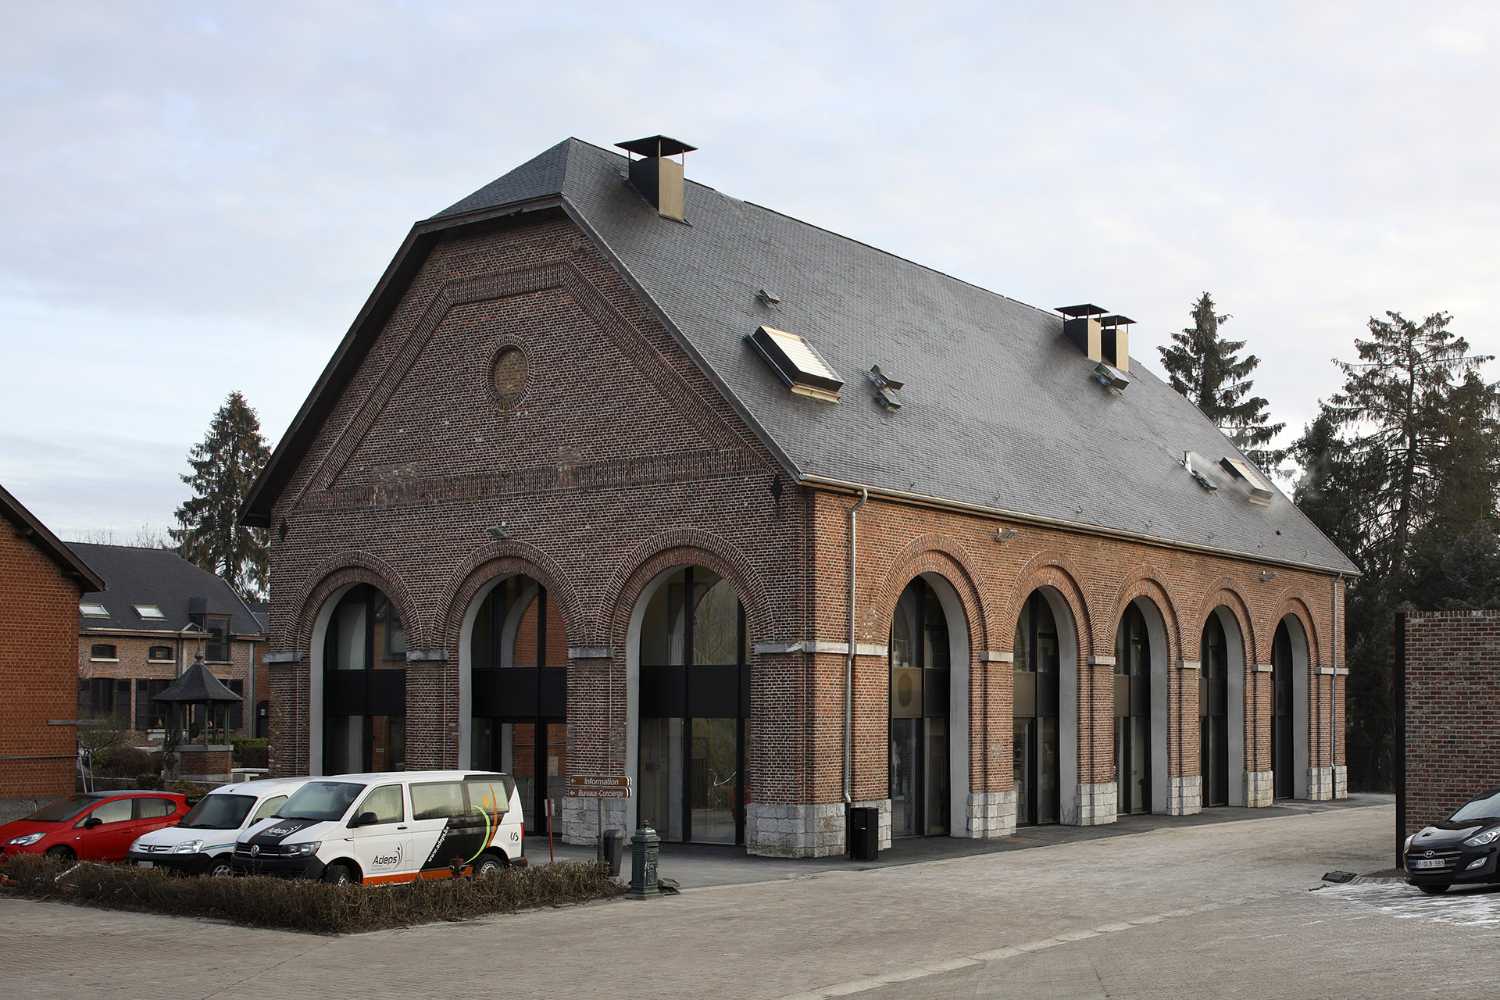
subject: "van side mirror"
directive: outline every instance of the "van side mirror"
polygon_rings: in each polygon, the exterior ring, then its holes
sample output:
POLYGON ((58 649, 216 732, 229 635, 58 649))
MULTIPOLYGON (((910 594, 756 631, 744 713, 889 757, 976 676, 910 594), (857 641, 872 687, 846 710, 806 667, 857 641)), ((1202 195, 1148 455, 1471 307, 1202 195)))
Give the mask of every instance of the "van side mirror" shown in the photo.
POLYGON ((102 825, 103 821, 99 817, 91 815, 85 819, 82 825, 84 829, 90 829, 102 825))
POLYGON ((365 811, 356 816, 351 826, 357 827, 369 825, 374 825, 379 822, 377 814, 372 811, 365 811))

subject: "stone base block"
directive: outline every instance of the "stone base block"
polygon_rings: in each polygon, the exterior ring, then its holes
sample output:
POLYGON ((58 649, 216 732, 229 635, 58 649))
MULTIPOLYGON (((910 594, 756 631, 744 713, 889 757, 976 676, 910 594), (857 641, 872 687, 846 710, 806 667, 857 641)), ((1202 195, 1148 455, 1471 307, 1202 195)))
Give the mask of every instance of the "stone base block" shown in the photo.
POLYGON ((992 839, 1005 837, 1015 833, 1017 801, 1016 791, 1012 790, 972 793, 967 796, 967 824, 964 836, 977 839, 992 839))
POLYGON ((634 832, 627 829, 627 800, 600 800, 570 796, 562 799, 561 836, 564 844, 593 845, 598 844, 600 835, 599 824, 601 802, 605 830, 624 830, 628 840, 634 832))
POLYGON ((1169 796, 1167 806, 1167 815, 1194 815, 1202 811, 1201 791, 1201 776, 1190 775, 1170 778, 1169 796))
POLYGON ((878 846, 880 850, 889 849, 892 845, 893 838, 892 831, 892 809, 891 800, 888 799, 857 801, 852 804, 856 807, 876 807, 879 811, 878 846))
POLYGON ((746 816, 746 848, 748 854, 771 857, 827 857, 845 854, 846 824, 845 808, 841 802, 828 804, 782 804, 750 803, 746 816))
POLYGON ((1333 799, 1347 799, 1349 795, 1348 779, 1346 766, 1336 765, 1333 769, 1333 799))
POLYGON ((1308 799, 1316 801, 1323 801, 1335 798, 1335 777, 1333 768, 1307 768, 1307 779, 1308 799))
POLYGON ((1079 784, 1078 789, 1078 825, 1083 826, 1102 825, 1115 822, 1117 818, 1117 791, 1115 782, 1094 784, 1079 784))
POLYGON ((1245 772, 1246 805, 1252 808, 1267 807, 1271 806, 1274 800, 1274 772, 1270 771, 1261 772, 1245 772))

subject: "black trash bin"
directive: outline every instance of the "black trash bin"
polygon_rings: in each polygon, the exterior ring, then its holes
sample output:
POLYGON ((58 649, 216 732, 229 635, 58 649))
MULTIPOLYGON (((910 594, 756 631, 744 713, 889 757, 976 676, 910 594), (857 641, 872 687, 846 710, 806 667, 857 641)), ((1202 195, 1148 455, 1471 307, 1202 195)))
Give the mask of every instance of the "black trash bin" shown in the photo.
POLYGON ((851 860, 858 861, 873 861, 878 859, 879 827, 879 810, 875 807, 854 807, 849 810, 849 849, 851 860))
POLYGON ((600 851, 600 860, 608 866, 608 872, 611 877, 618 877, 621 871, 624 841, 623 831, 615 830, 607 830, 603 835, 600 851))

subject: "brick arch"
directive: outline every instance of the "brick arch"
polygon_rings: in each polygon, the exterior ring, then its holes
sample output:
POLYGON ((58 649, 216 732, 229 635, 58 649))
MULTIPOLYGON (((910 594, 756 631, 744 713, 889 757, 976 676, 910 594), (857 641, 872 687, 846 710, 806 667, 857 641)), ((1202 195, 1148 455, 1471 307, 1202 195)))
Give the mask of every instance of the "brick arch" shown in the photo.
POLYGON ((732 582, 744 606, 751 643, 777 638, 768 589, 747 558, 737 548, 714 535, 694 529, 676 529, 656 536, 637 548, 615 573, 605 591, 610 622, 609 642, 615 651, 624 651, 631 616, 642 592, 658 575, 671 569, 693 565, 703 566, 732 582))
POLYGON ((1288 614, 1298 618, 1307 636, 1309 669, 1315 669, 1322 665, 1320 636, 1315 626, 1315 620, 1309 606, 1295 587, 1281 592, 1272 605, 1273 611, 1261 633, 1265 648, 1258 662, 1272 663, 1272 647, 1276 628, 1288 614))
POLYGON ((549 598, 562 618, 566 634, 571 644, 582 631, 578 600, 575 589, 556 561, 545 552, 525 542, 514 540, 485 543, 475 548, 452 575, 444 586, 438 607, 443 615, 440 634, 436 636, 452 654, 457 652, 463 620, 470 604, 478 592, 494 580, 523 574, 537 580, 548 592, 549 598))
MULTIPOLYGON (((1130 603, 1141 597, 1145 597, 1153 601, 1163 618, 1167 630, 1169 662, 1175 663, 1181 659, 1183 646, 1180 619, 1175 603, 1162 581, 1163 576, 1158 569, 1146 564, 1141 564, 1125 576, 1116 594, 1109 618, 1096 624, 1101 628, 1113 630, 1130 603)), ((1096 636, 1096 643, 1107 642, 1107 633, 1096 636)))
POLYGON ((988 615, 968 555, 957 540, 940 534, 926 534, 915 539, 905 547, 882 582, 877 599, 866 618, 864 631, 868 637, 873 629, 880 643, 885 643, 900 595, 912 580, 926 573, 933 573, 947 580, 957 594, 968 619, 969 641, 972 656, 990 648, 988 615))
POLYGON ((1013 652, 1014 636, 1023 603, 1033 591, 1043 587, 1053 589, 1061 595, 1074 619, 1073 624, 1077 645, 1077 662, 1083 666, 1094 654, 1094 643, 1092 614, 1087 599, 1075 573, 1060 559, 1048 553, 1040 553, 1027 563, 1016 577, 1016 582, 1011 591, 999 622, 1001 629, 996 648, 1013 652))
POLYGON ((1239 625, 1247 668, 1256 661, 1257 635, 1248 603, 1236 587, 1232 577, 1223 577, 1209 586, 1199 602, 1195 613, 1189 624, 1196 627, 1200 636, 1208 621, 1209 617, 1218 607, 1223 606, 1229 609, 1239 625))
POLYGON ((428 624, 419 616, 409 588, 395 568, 371 553, 357 550, 332 559, 309 579, 317 581, 306 589, 294 605, 297 609, 295 647, 311 655, 312 632, 319 612, 328 599, 339 590, 352 584, 367 583, 377 588, 395 604, 407 633, 409 648, 423 648, 429 643, 428 624))

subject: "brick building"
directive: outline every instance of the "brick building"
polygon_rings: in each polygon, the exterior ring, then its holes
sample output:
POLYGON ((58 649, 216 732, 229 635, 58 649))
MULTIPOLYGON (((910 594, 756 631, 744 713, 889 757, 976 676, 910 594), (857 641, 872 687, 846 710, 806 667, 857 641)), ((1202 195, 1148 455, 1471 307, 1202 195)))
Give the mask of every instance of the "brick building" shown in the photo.
POLYGON ((1500 785, 1500 727, 1495 716, 1500 704, 1500 609, 1464 611, 1406 611, 1400 629, 1398 680, 1402 725, 1398 766, 1397 844, 1407 835, 1443 819, 1468 800, 1500 785))
POLYGON ((271 678, 274 767, 283 774, 390 766, 503 766, 518 775, 533 810, 553 798, 572 841, 596 835, 595 804, 563 795, 564 775, 629 775, 632 798, 607 804, 611 826, 651 819, 666 839, 742 843, 754 854, 811 855, 843 851, 846 803, 879 808, 882 840, 908 835, 1005 836, 1019 823, 1106 823, 1127 810, 1187 814, 1209 805, 1343 794, 1343 579, 1355 569, 1194 407, 1128 359, 1128 320, 1091 306, 1042 311, 682 178, 684 145, 657 137, 625 145, 633 159, 568 139, 412 229, 276 450, 247 507, 247 522, 272 528, 271 678))
POLYGON ((85 594, 77 603, 81 622, 76 634, 76 693, 80 718, 111 721, 137 741, 159 738, 167 709, 151 700, 202 655, 213 674, 244 700, 230 712, 230 731, 243 735, 266 735, 269 717, 269 684, 265 665, 256 663, 264 645, 264 627, 253 611, 221 578, 200 568, 169 549, 96 544, 72 543, 70 547, 108 582, 104 592, 85 594))
POLYGON ((74 789, 76 751, 74 694, 75 688, 74 645, 78 629, 80 593, 104 588, 103 580, 8 492, 0 487, 0 514, 6 522, 6 530, 0 531, 0 689, 6 693, 0 700, 0 820, 29 810, 36 800, 63 796, 74 789))

